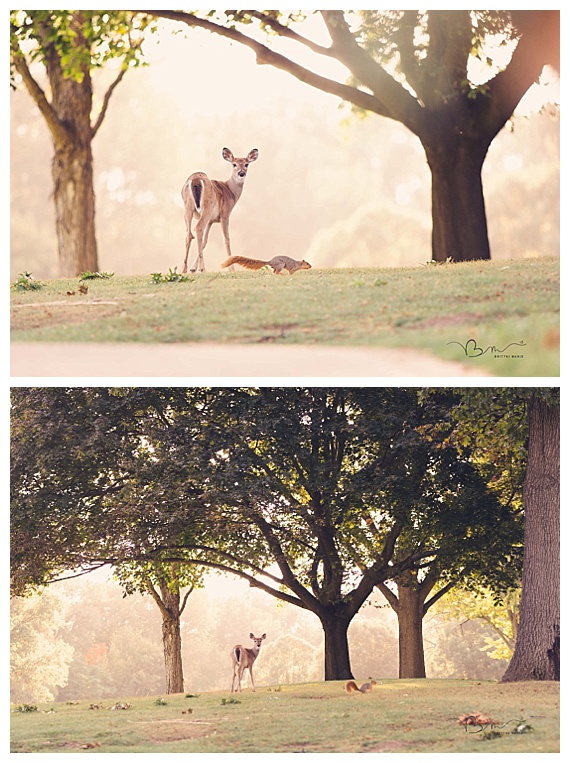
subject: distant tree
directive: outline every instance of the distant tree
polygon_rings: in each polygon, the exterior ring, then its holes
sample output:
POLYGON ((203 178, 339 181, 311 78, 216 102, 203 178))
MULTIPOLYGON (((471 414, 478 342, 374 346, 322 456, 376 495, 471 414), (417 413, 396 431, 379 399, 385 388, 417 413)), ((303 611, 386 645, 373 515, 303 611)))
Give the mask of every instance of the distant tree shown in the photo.
POLYGON ((70 624, 65 637, 74 649, 73 660, 70 665, 68 683, 57 692, 56 701, 65 702, 88 697, 94 701, 113 697, 117 699, 133 696, 147 696, 165 691, 164 662, 160 638, 160 630, 155 605, 146 597, 136 595, 125 597, 120 585, 110 580, 101 580, 101 576, 88 576, 60 582, 49 587, 48 592, 61 593, 68 604, 68 617, 70 624))
MULTIPOLYGON (((256 662, 254 672, 256 683, 271 685, 290 684, 314 682, 322 680, 322 665, 320 649, 310 643, 302 637, 284 633, 262 646, 262 659, 256 662)), ((244 674, 242 686, 250 679, 244 674)))
POLYGON ((166 686, 166 694, 180 693, 184 692, 184 682, 182 652, 181 619, 189 597, 200 580, 199 568, 187 565, 183 567, 178 563, 165 564, 155 563, 140 564, 132 563, 118 566, 115 574, 127 593, 137 592, 150 595, 158 607, 162 620, 162 639, 164 655, 166 686), (183 593, 184 588, 188 589, 183 593))
POLYGON ((60 276, 73 276, 88 270, 98 271, 98 260, 95 227, 95 198, 93 188, 93 167, 92 142, 103 122, 113 92, 130 66, 137 65, 141 59, 142 32, 149 26, 149 20, 125 11, 77 11, 12 11, 10 15, 11 45, 11 64, 36 104, 50 132, 54 149, 52 170, 60 276), (98 112, 92 122, 94 106, 92 72, 113 58, 120 62, 119 72, 104 94, 98 112), (50 90, 43 90, 34 72, 34 64, 43 64, 50 90))
POLYGON ((434 612, 426 622, 425 632, 426 650, 426 668, 431 678, 444 679, 470 679, 499 681, 507 660, 491 660, 485 648, 494 631, 488 625, 475 621, 446 620, 434 612))
POLYGON ((520 590, 510 591, 500 596, 494 595, 489 590, 472 591, 456 587, 445 599, 437 604, 435 608, 436 613, 444 620, 453 620, 463 623, 470 621, 478 621, 491 627, 495 635, 486 637, 484 649, 491 659, 502 660, 510 660, 514 650, 518 631, 520 596, 520 590))
POLYGON ((559 67, 560 15, 558 10, 502 11, 441 10, 437 11, 344 11, 340 10, 318 11, 332 40, 327 47, 297 33, 294 23, 304 16, 295 11, 152 11, 148 13, 212 32, 251 48, 259 64, 271 65, 316 88, 347 101, 358 109, 399 121, 421 140, 432 175, 432 254, 434 261, 490 259, 490 255, 481 171, 489 147, 531 85, 538 80, 545 65, 559 67), (298 44, 323 58, 336 60, 348 69, 352 77, 347 84, 322 76, 314 69, 302 66, 263 43, 250 31, 255 26, 298 44), (500 64, 487 43, 490 37, 501 38, 503 46, 512 43, 514 48, 509 63, 500 64), (477 80, 469 66, 476 58, 486 65, 488 76, 477 80))
POLYGON ((74 652, 73 646, 65 640, 64 635, 68 625, 67 618, 67 604, 54 592, 49 590, 40 595, 31 597, 20 597, 12 599, 10 605, 10 698, 12 702, 29 703, 53 701, 59 688, 66 685, 74 652))

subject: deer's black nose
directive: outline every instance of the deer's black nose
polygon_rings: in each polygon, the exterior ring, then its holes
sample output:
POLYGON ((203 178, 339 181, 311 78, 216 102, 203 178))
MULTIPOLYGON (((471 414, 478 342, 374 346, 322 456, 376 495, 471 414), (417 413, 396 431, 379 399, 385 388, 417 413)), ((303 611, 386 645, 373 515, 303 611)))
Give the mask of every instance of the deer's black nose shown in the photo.
POLYGON ((238 172, 238 176, 241 177, 245 177, 246 175, 246 171, 242 170, 238 172))

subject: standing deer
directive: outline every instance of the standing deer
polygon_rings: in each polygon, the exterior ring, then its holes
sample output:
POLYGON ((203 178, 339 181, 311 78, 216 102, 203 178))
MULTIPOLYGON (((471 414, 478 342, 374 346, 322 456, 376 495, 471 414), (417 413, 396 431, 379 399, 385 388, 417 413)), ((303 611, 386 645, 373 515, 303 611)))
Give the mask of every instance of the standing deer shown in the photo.
POLYGON ((254 648, 246 648, 241 645, 236 645, 232 650, 231 655, 233 670, 231 692, 241 692, 241 681, 244 670, 249 668, 250 677, 253 691, 255 691, 252 670, 253 665, 260 651, 261 643, 266 637, 265 632, 260 638, 256 638, 251 632, 249 636, 254 642, 254 648))
POLYGON ((236 158, 228 148, 223 148, 222 155, 225 160, 232 163, 232 173, 227 181, 212 180, 203 172, 193 173, 186 181, 182 189, 182 196, 185 210, 186 236, 186 253, 184 262, 183 273, 187 273, 187 263, 190 246, 194 236, 191 230, 191 224, 194 217, 198 218, 195 230, 198 248, 198 254, 190 272, 205 272, 203 252, 206 246, 211 225, 220 221, 224 238, 227 255, 231 257, 229 230, 229 217, 241 195, 249 164, 258 158, 258 150, 253 148, 245 158, 236 158))

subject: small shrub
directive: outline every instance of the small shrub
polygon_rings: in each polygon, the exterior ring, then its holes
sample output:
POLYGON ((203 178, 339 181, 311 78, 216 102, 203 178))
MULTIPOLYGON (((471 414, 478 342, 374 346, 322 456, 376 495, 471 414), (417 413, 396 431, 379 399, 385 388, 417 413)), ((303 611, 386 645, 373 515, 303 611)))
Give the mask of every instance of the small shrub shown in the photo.
POLYGON ((101 272, 97 272, 85 271, 80 275, 79 280, 81 281, 85 280, 104 279, 109 279, 113 277, 115 273, 101 272))
POLYGON ((168 273, 164 275, 160 272, 152 273, 151 276, 152 283, 184 282, 188 282, 190 276, 183 274, 176 273, 177 269, 175 266, 174 270, 170 269, 168 273))
POLYGON ((44 286, 41 282, 37 281, 33 278, 32 274, 27 271, 19 274, 17 280, 13 283, 13 288, 18 291, 24 291, 39 290, 44 286))

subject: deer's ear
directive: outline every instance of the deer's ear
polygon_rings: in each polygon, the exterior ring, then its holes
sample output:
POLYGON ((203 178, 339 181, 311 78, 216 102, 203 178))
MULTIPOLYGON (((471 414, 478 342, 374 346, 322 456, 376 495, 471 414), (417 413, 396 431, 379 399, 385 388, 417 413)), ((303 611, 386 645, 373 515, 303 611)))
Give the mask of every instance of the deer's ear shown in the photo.
POLYGON ((222 155, 225 160, 231 162, 235 161, 234 160, 234 156, 231 150, 225 147, 224 147, 222 151, 222 155))
POLYGON ((247 161, 251 163, 257 159, 259 154, 258 149, 252 149, 249 153, 247 157, 247 161))
POLYGON ((261 638, 264 639, 266 638, 266 634, 264 633, 261 638))
POLYGON ((251 634, 250 632, 249 637, 250 639, 254 639, 255 638, 252 632, 251 634))

